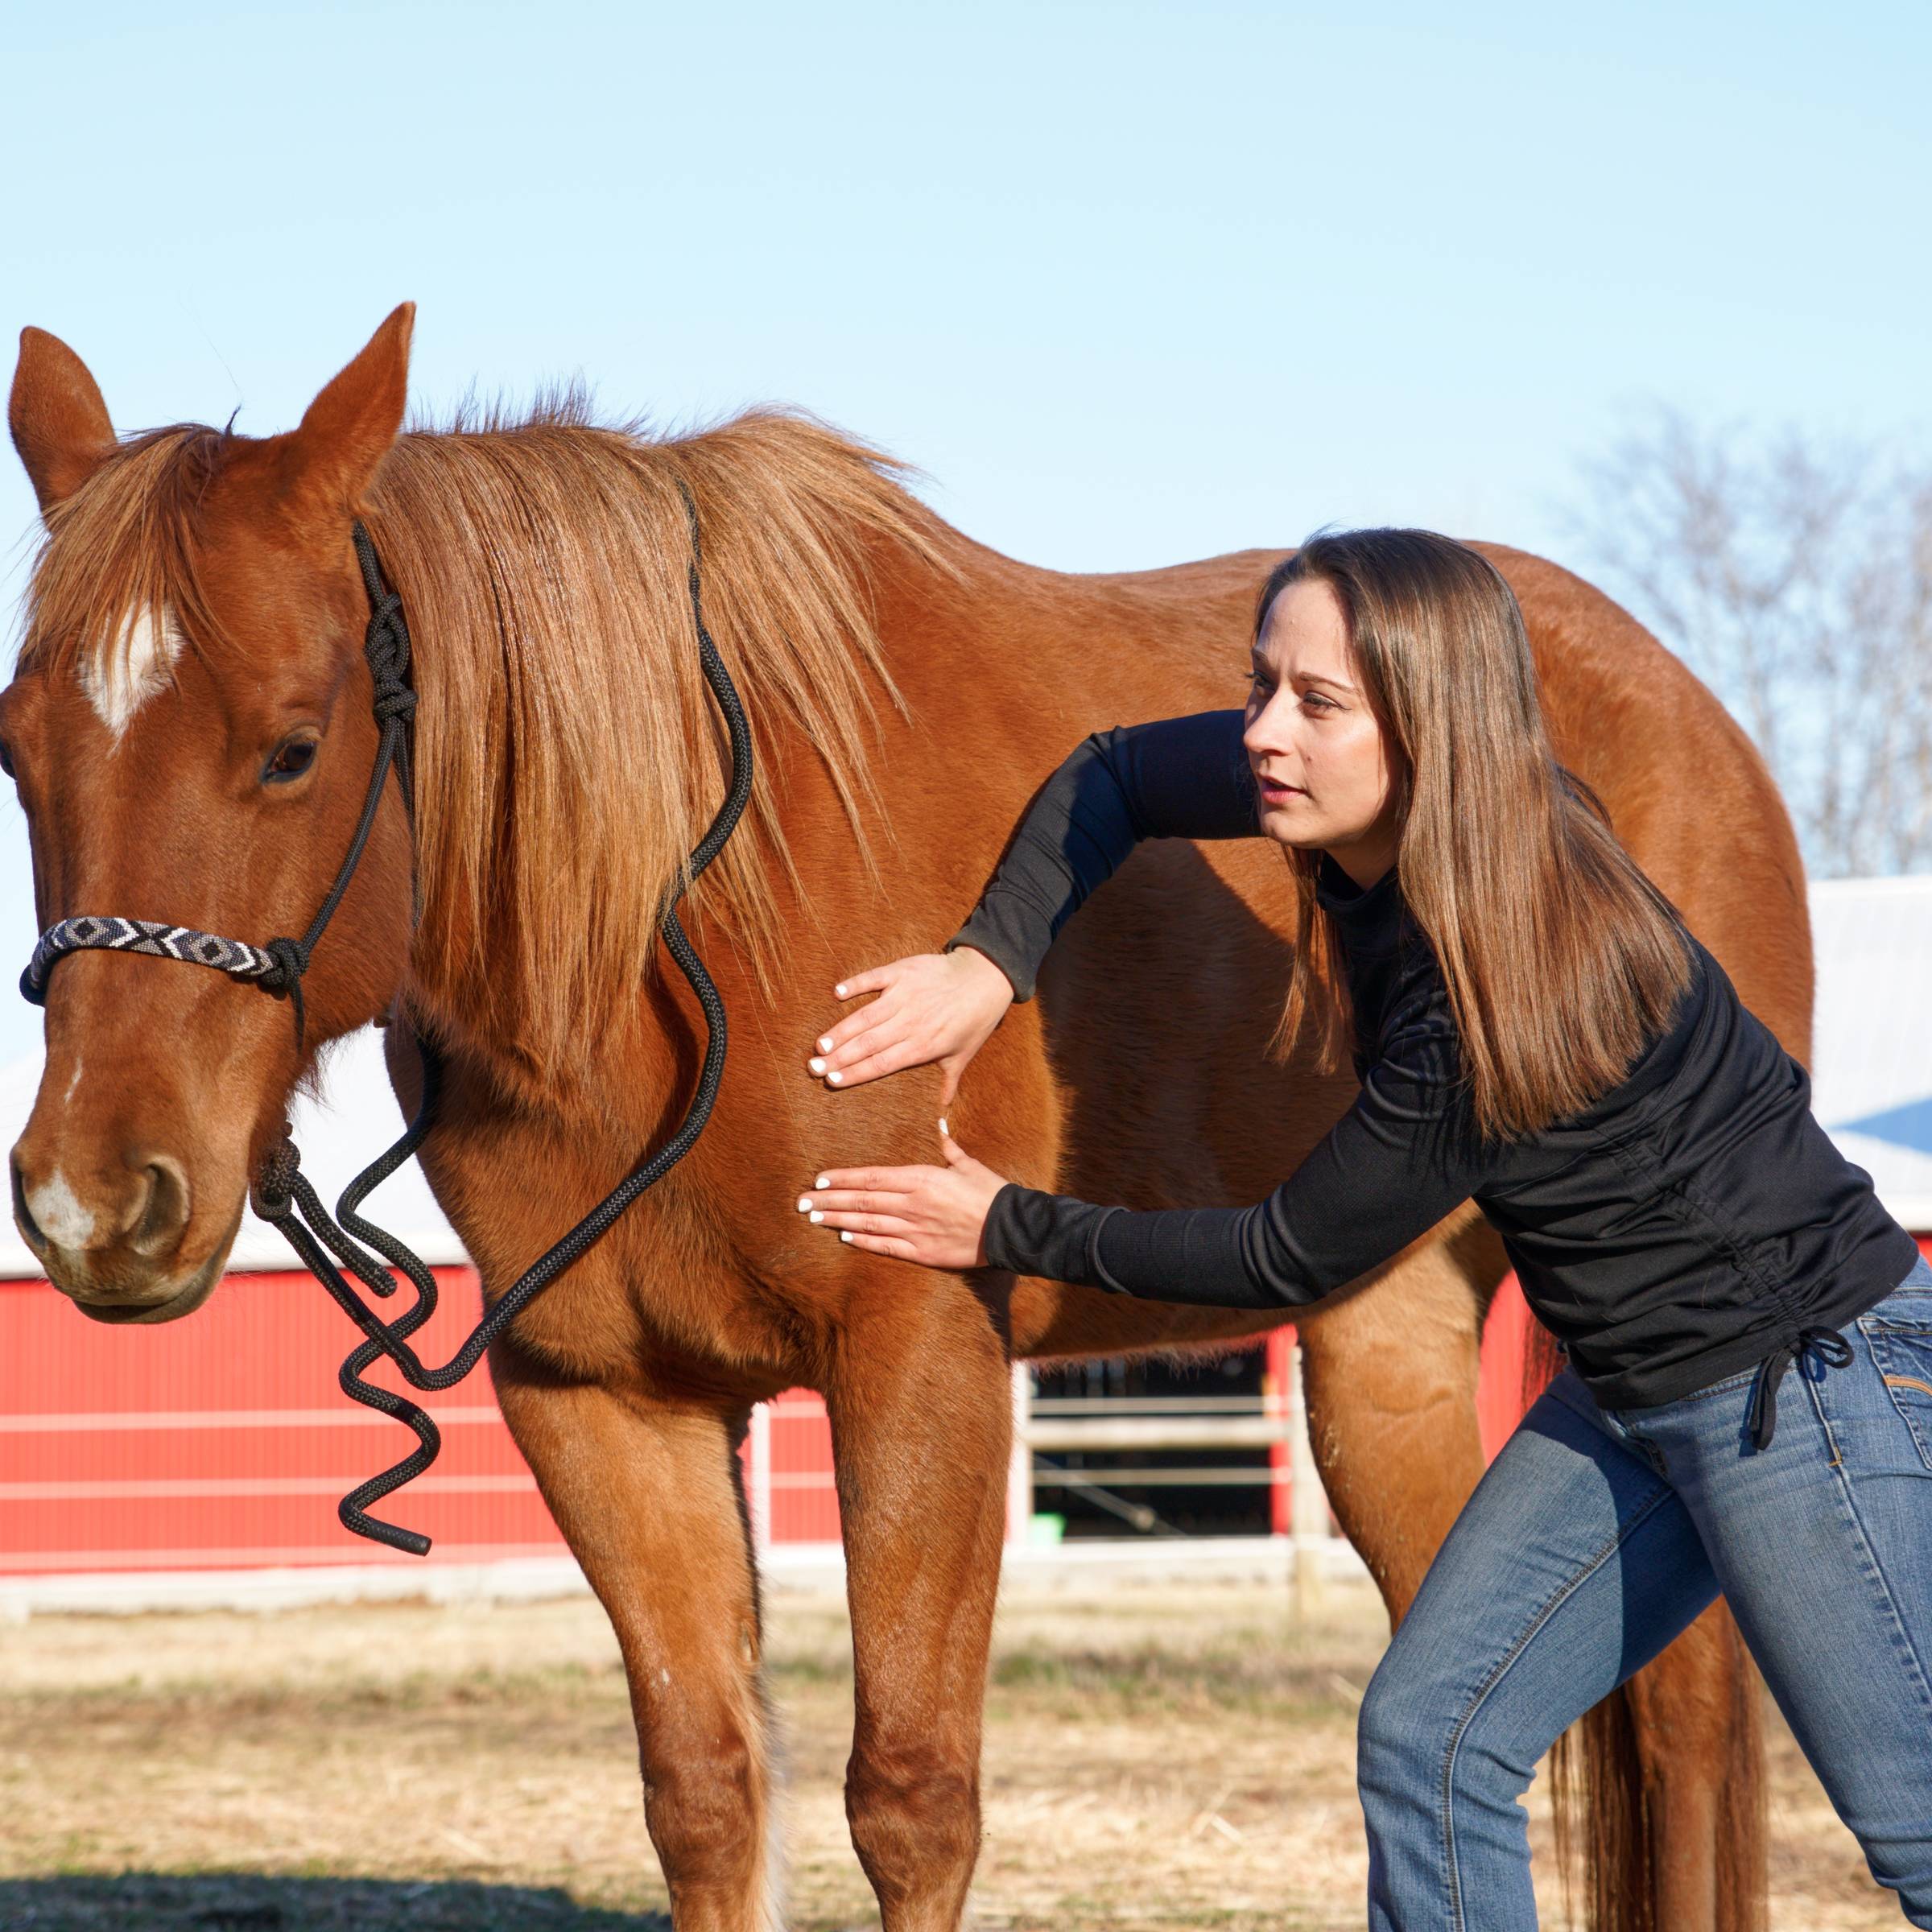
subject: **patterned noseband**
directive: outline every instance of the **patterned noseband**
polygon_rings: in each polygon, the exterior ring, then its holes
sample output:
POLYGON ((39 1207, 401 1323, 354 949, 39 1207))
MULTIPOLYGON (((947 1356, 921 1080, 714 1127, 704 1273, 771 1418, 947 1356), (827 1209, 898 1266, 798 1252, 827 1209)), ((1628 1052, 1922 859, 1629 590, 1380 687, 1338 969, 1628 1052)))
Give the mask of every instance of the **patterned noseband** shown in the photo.
POLYGON ((209 967, 242 980, 263 980, 281 970, 276 958, 263 948, 186 927, 110 916, 84 915, 56 923, 42 935, 22 978, 22 992, 30 1001, 42 1004, 53 963, 68 952, 85 949, 102 949, 142 954, 209 967))

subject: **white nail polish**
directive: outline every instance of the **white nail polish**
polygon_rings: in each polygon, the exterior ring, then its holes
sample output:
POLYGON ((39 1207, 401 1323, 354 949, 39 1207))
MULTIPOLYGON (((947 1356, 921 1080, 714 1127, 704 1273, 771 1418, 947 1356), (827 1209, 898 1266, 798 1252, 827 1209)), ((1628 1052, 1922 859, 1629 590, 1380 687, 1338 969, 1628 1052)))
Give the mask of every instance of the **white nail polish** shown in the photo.
POLYGON ((950 1135, 950 1129, 947 1121, 943 1116, 939 1121, 939 1129, 943 1134, 950 1135))
POLYGON ((810 1212, 809 1219, 811 1224, 815 1224, 822 1223, 825 1218, 823 1211, 814 1210, 810 1212))
POLYGON ((840 984, 835 987, 835 996, 843 998, 846 996, 847 989, 844 984, 840 984))
POLYGON ((797 1203, 797 1210, 801 1212, 807 1212, 811 1210, 811 1202, 809 1195, 801 1195, 797 1203))
POLYGON ((808 1059, 808 1070, 815 1075, 824 1075, 826 1069, 826 1063, 824 1058, 815 1056, 808 1059))
POLYGON ((820 1038, 817 1042, 821 1053, 828 1053, 832 1047, 832 1042, 829 1035, 820 1038))
POLYGON ((835 1086, 840 1084, 844 1076, 840 1071, 834 1071, 825 1075, 828 1084, 835 1086))
POLYGON ((840 1239, 843 1242, 850 1243, 853 1237, 849 1231, 841 1232, 840 1239))
POLYGON ((828 1188, 829 1183, 829 1179, 828 1175, 819 1175, 815 1182, 815 1186, 820 1189, 828 1188))

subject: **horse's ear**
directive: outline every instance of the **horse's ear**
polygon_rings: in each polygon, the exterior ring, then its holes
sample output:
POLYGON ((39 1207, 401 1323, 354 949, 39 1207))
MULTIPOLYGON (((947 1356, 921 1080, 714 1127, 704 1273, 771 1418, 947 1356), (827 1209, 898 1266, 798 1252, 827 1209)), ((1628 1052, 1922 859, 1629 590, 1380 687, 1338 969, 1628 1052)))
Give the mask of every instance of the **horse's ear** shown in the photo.
POLYGON ((400 430, 406 407, 409 355, 415 310, 413 303, 403 303, 390 313, 363 349, 316 397, 287 443, 284 460, 289 497, 300 510, 333 522, 357 506, 400 430))
POLYGON ((98 386, 84 362, 65 343, 47 332, 30 326, 21 332, 19 357, 10 393, 9 420, 12 439, 32 483, 42 514, 73 493, 116 446, 112 424, 98 386))

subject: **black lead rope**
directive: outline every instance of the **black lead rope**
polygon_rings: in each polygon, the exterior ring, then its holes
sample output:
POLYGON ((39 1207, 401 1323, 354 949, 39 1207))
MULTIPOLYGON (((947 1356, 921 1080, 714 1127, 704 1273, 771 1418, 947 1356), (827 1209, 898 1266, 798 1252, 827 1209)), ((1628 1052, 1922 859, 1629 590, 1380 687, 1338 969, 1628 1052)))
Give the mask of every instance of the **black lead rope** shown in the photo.
MULTIPOLYGON (((733 774, 727 796, 665 904, 659 926, 666 947, 700 1000, 708 1035, 696 1093, 675 1134, 629 1174, 502 1294, 446 1365, 429 1368, 409 1341, 435 1312, 439 1289, 430 1268, 404 1244, 360 1213, 364 1199, 420 1150, 433 1124, 441 1081, 441 1059, 425 1031, 416 1030, 423 1080, 417 1114, 402 1136, 343 1189, 333 1219, 300 1169, 299 1150, 286 1137, 265 1162, 250 1195, 256 1213, 279 1228, 305 1265, 365 1336, 342 1364, 339 1385, 352 1399, 406 1424, 418 1439, 408 1456, 353 1490, 339 1505, 339 1519, 352 1532, 416 1556, 428 1552, 430 1538, 369 1515, 368 1508, 427 1470, 441 1447, 435 1420, 419 1406, 365 1379, 365 1371, 386 1356, 412 1389, 439 1392, 460 1381, 522 1309, 607 1233, 627 1209, 691 1150, 708 1121, 721 1080, 728 1041, 723 1000, 675 916, 677 902, 722 848, 741 816, 752 783, 752 745, 741 703, 703 619, 699 519, 691 492, 679 482, 690 534, 688 584, 703 673, 728 726, 733 774), (404 1273, 417 1292, 415 1302, 388 1322, 369 1307, 348 1277, 386 1299, 396 1290, 383 1261, 404 1273)), ((303 1019, 299 985, 317 941, 346 890, 372 829, 387 772, 395 767, 414 827, 409 737, 416 697, 408 682, 410 645, 398 595, 386 585, 368 533, 357 522, 353 536, 372 609, 365 645, 375 683, 374 710, 383 732, 369 791, 349 853, 318 913, 301 939, 274 939, 262 947, 159 923, 95 916, 66 920, 43 934, 22 981, 27 997, 43 1002, 51 966, 66 952, 88 947, 141 952, 207 965, 292 997, 299 1038, 303 1019)))

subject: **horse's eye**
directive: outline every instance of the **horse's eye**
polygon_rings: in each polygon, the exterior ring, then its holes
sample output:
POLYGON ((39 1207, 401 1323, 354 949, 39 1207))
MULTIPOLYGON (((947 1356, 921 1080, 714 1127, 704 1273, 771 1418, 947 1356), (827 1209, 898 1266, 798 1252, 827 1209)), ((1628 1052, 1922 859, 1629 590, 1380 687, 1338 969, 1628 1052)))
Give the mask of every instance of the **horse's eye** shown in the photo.
POLYGON ((3 741, 0 741, 0 771, 10 778, 17 778, 17 774, 10 749, 3 741))
POLYGON ((270 784, 287 782, 303 774, 312 766, 317 750, 317 742, 311 738, 289 739, 275 750, 263 769, 263 782, 270 784))

